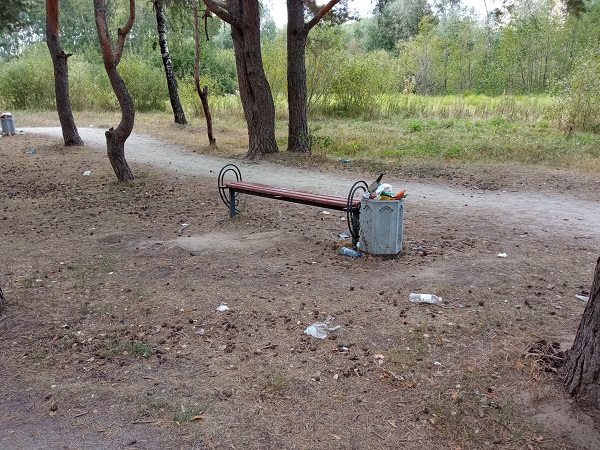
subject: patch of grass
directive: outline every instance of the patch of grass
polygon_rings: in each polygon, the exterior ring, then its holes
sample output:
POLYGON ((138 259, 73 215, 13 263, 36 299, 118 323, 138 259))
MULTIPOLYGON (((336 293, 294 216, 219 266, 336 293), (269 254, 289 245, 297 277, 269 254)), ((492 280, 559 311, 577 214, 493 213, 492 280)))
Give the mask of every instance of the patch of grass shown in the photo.
POLYGON ((174 407, 168 401, 164 400, 156 400, 148 403, 138 408, 134 415, 134 421, 150 418, 151 417, 162 416, 168 413, 172 413, 174 411, 174 407))
POLYGON ((414 133, 415 132, 419 132, 423 131, 423 124, 419 121, 414 121, 410 123, 409 122, 408 127, 409 131, 414 133))
POLYGON ((102 272, 112 272, 115 270, 118 260, 119 259, 115 256, 111 255, 102 255, 100 258, 100 268, 102 272))
POLYGON ((177 423, 183 423, 190 422, 194 421, 196 417, 201 416, 208 409, 207 406, 196 406, 187 408, 183 405, 181 405, 181 410, 174 415, 173 420, 177 423))
POLYGON ((21 279, 23 287, 30 289, 34 287, 35 283, 35 281, 37 277, 35 273, 30 273, 21 279))

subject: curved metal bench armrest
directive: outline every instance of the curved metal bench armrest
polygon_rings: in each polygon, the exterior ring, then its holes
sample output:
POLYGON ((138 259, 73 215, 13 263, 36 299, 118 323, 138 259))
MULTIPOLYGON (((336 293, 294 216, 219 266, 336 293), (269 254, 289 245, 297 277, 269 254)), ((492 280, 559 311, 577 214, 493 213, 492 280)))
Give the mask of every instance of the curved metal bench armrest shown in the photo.
POLYGON ((353 205, 355 199, 355 195, 359 192, 368 192, 368 184, 364 181, 358 181, 352 185, 347 198, 347 220, 349 231, 352 237, 354 246, 356 245, 359 239, 359 233, 360 225, 359 221, 360 215, 360 204, 356 206, 353 205))
MULTIPOLYGON (((218 178, 218 188, 220 196, 222 200, 227 207, 230 207, 230 198, 227 186, 226 185, 225 178, 228 174, 233 173, 235 177, 235 181, 242 181, 242 177, 241 173, 239 169, 236 165, 232 164, 227 164, 220 170, 218 178)), ((236 193, 236 196, 240 193, 236 193)))

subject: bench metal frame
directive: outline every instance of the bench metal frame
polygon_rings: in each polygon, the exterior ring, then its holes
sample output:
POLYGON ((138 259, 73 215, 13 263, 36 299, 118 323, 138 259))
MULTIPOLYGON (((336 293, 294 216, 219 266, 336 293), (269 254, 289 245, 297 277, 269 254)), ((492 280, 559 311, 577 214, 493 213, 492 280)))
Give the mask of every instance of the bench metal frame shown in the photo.
POLYGON ((243 181, 239 168, 233 164, 228 164, 221 169, 218 179, 218 187, 220 196, 225 205, 229 208, 231 218, 236 217, 239 212, 238 208, 239 202, 238 197, 240 193, 290 202, 320 207, 335 210, 346 211, 348 227, 355 245, 358 241, 359 237, 360 197, 369 190, 366 181, 357 181, 351 188, 347 198, 304 191, 281 188, 263 184, 243 181), (227 182, 225 178, 233 179, 227 182))

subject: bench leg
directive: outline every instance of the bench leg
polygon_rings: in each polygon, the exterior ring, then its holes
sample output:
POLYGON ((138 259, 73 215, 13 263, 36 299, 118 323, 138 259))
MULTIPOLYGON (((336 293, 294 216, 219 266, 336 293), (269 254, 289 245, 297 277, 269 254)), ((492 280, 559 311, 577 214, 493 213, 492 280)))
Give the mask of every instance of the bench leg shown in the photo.
POLYGON ((230 214, 230 218, 234 218, 236 215, 236 199, 235 192, 233 189, 229 188, 229 198, 230 214))

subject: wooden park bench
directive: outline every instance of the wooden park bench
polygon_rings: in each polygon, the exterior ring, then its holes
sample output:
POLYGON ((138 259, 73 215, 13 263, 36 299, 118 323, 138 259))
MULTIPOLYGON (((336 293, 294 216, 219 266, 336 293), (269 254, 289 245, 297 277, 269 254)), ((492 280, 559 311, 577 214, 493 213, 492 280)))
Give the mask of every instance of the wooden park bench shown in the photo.
POLYGON ((239 168, 233 164, 228 164, 221 169, 218 180, 218 187, 221 198, 230 211, 230 217, 234 218, 239 212, 238 207, 239 202, 238 198, 239 194, 245 194, 252 195, 335 210, 346 211, 348 227, 355 244, 358 240, 358 231, 361 199, 362 193, 367 192, 368 186, 365 181, 358 181, 351 188, 346 198, 330 195, 277 187, 259 183, 243 181, 239 168), (225 180, 230 177, 232 181, 225 180))

